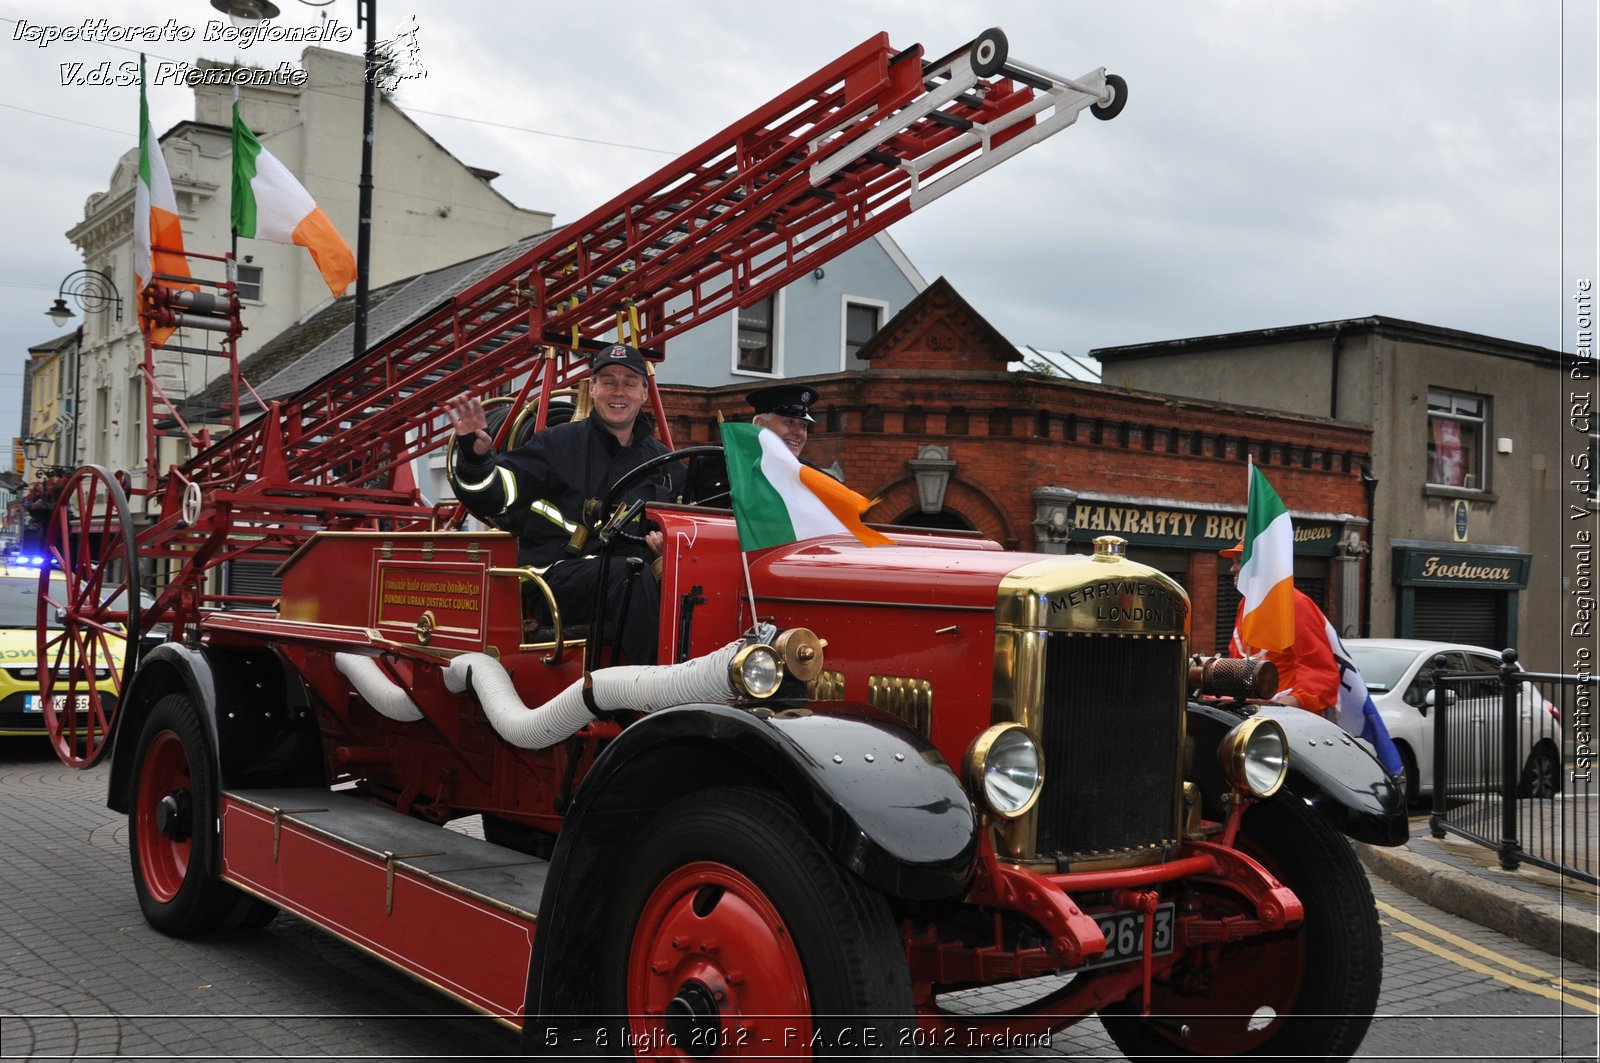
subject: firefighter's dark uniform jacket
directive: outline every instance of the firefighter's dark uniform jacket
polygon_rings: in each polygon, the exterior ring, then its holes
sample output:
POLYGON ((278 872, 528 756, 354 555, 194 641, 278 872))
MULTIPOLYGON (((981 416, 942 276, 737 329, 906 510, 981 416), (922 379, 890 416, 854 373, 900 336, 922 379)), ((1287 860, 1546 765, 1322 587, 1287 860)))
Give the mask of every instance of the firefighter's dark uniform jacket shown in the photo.
MULTIPOLYGON (((582 519, 585 500, 601 498, 621 477, 652 457, 667 453, 667 448, 654 434, 654 420, 642 411, 636 420, 633 440, 624 446, 593 412, 586 419, 544 429, 511 451, 479 458, 473 454, 470 439, 460 438, 454 450, 456 494, 473 514, 519 533, 519 562, 541 570, 577 555, 567 549, 571 535, 582 519)), ((649 501, 669 501, 674 495, 673 475, 664 470, 631 487, 618 504, 640 498, 649 501)), ((649 558, 649 552, 640 546, 622 551, 649 558)), ((629 530, 636 535, 643 533, 637 524, 629 530)))

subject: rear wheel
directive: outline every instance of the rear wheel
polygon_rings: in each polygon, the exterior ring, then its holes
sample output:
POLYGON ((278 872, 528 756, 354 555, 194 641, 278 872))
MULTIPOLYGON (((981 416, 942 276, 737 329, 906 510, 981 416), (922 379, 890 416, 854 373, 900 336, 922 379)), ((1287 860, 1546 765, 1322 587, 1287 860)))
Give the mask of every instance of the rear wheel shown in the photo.
MULTIPOLYGON (((1287 794, 1254 806, 1244 817, 1239 845, 1300 897, 1306 917, 1299 927, 1222 946, 1213 965, 1201 949, 1152 989, 1151 1016, 1173 1020, 1158 1025, 1140 1017, 1139 994, 1102 1011, 1103 1024, 1120 1049, 1129 1056, 1220 1055, 1343 1060, 1355 1052, 1364 1037, 1376 1006, 1382 973, 1382 941, 1369 884, 1348 842, 1303 802, 1287 794), (1188 1026, 1188 1037, 1179 1034, 1178 1025, 1188 1026)), ((1245 915, 1248 909, 1235 896, 1209 891, 1197 900, 1216 916, 1245 915)))
POLYGON ((626 869, 605 955, 605 1012, 628 1018, 615 1039, 618 1054, 647 1054, 654 1058, 840 1057, 909 1055, 902 1045, 913 1008, 907 968, 894 924, 883 898, 839 866, 806 831, 786 804, 764 791, 730 788, 693 795, 668 807, 648 832, 639 855, 626 869))
POLYGON ((152 927, 174 937, 195 937, 215 930, 261 926, 273 919, 278 909, 229 885, 210 870, 216 860, 219 837, 216 826, 219 798, 217 765, 197 706, 184 694, 168 694, 156 704, 144 726, 137 748, 129 822, 129 848, 135 886, 142 912, 152 927))
POLYGON ((1519 796, 1541 799, 1550 799, 1560 792, 1562 767, 1559 756, 1553 744, 1542 740, 1531 752, 1522 772, 1519 789, 1519 796))

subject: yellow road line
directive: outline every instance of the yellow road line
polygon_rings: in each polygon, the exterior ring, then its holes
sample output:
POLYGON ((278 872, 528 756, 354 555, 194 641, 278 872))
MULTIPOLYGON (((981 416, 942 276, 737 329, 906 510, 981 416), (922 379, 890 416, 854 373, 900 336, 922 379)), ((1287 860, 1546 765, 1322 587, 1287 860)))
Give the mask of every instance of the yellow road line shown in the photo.
POLYGON ((1534 966, 1523 963, 1463 938, 1382 901, 1375 901, 1380 912, 1427 933, 1443 941, 1509 969, 1560 985, 1567 989, 1600 998, 1600 987, 1574 982, 1534 966))
POLYGON ((1424 950, 1512 987, 1595 1014, 1600 1016, 1600 1004, 1572 996, 1542 984, 1517 978, 1451 950, 1438 945, 1418 935, 1405 931, 1398 931, 1396 936, 1424 950))

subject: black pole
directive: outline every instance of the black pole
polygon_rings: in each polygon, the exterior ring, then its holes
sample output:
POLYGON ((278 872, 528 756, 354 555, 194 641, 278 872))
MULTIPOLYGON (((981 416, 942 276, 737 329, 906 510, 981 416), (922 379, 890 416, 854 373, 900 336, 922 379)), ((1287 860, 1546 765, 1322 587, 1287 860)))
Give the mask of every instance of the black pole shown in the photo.
POLYGON ((353 359, 359 359, 364 353, 366 346, 372 209, 372 156, 374 135, 377 58, 376 53, 375 0, 358 0, 358 25, 364 17, 366 32, 364 62, 362 162, 359 183, 356 298, 354 316, 354 342, 353 359))

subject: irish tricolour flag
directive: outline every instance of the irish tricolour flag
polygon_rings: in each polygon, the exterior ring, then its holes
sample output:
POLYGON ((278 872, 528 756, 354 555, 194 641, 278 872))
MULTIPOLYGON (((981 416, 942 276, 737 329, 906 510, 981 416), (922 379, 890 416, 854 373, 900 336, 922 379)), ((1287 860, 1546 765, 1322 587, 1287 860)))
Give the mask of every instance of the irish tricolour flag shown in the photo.
MULTIPOLYGON (((140 71, 139 157, 134 206, 134 270, 136 291, 141 292, 158 276, 189 278, 190 273, 184 251, 183 237, 176 199, 159 141, 150 123, 145 87, 145 63, 141 54, 140 71)), ((174 330, 169 327, 151 327, 149 331, 152 342, 160 347, 174 330)), ((194 287, 188 284, 167 281, 171 287, 194 287)))
POLYGON ((239 102, 235 99, 233 118, 233 175, 232 224, 238 236, 303 246, 308 250, 334 296, 341 295, 358 274, 351 249, 304 187, 260 142, 240 118, 239 102))
POLYGON ((890 545, 890 539, 862 524, 861 516, 873 503, 825 473, 803 465, 774 432, 752 424, 723 423, 721 432, 741 550, 750 551, 829 534, 849 533, 867 545, 890 545))
POLYGON ((1243 601, 1237 634, 1242 641, 1258 649, 1279 651, 1291 647, 1295 638, 1293 587, 1293 536, 1290 517, 1280 498, 1262 473, 1252 463, 1249 468, 1247 511, 1238 586, 1243 601))

